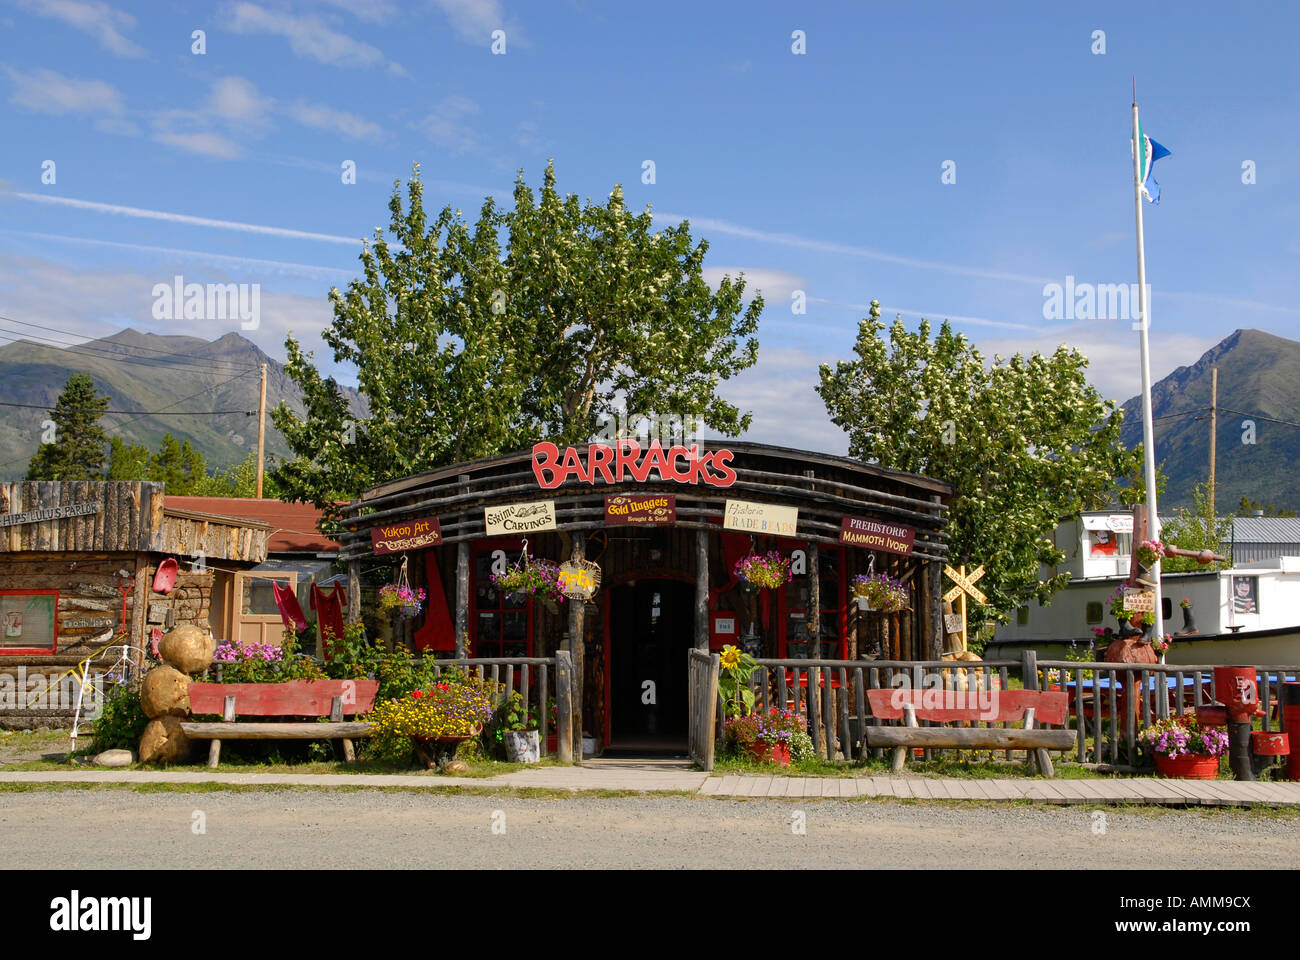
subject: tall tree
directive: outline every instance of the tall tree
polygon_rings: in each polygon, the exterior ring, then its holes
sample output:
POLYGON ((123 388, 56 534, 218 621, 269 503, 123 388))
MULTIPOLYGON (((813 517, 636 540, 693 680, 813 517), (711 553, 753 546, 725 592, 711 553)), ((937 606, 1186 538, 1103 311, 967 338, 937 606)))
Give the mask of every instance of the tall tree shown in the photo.
POLYGON ((737 434, 749 425, 749 416, 718 396, 719 384, 756 362, 760 295, 744 305, 745 280, 725 278, 713 292, 702 276, 707 243, 692 241, 687 223, 654 232, 650 213, 630 214, 617 186, 603 205, 557 193, 553 166, 548 165, 539 197, 518 176, 512 210, 501 211, 487 198, 472 226, 448 206, 431 223, 426 219, 417 165, 403 198, 398 185, 389 204, 391 241, 380 232, 361 252, 362 275, 344 291, 330 290, 334 319, 322 334, 336 361, 354 367, 369 409, 366 418, 353 418, 335 381, 323 377, 292 335, 286 340, 288 374, 301 388, 307 416, 299 418, 284 404, 273 412, 273 421, 295 454, 275 474, 286 496, 311 501, 324 509, 376 482, 472 458, 523 448, 543 436, 564 443, 590 439, 602 419, 624 404, 629 411, 697 417, 714 430, 737 434))
MULTIPOLYGON (((1161 540, 1166 544, 1190 550, 1208 549, 1219 555, 1225 542, 1231 541, 1233 516, 1215 516, 1210 507, 1208 483, 1198 483, 1193 490, 1191 507, 1178 509, 1170 516, 1162 518, 1161 540)), ((1191 558, 1174 556, 1162 559, 1161 573, 1192 572, 1221 569, 1226 565, 1217 563, 1203 565, 1191 558)))
POLYGON ((176 495, 189 495, 197 483, 201 483, 206 477, 205 457, 194 449, 188 437, 182 444, 168 432, 162 439, 158 452, 151 456, 146 476, 147 480, 164 483, 167 492, 176 495))
POLYGON ((1050 567, 1065 560, 1050 539, 1059 519, 1114 491, 1114 480, 1131 470, 1135 457, 1118 441, 1122 412, 1086 383, 1086 357, 1063 346, 1050 355, 994 357, 992 365, 946 322, 932 340, 930 322, 922 320, 916 333, 908 330, 899 317, 887 330, 874 300, 868 317, 861 322, 852 361, 821 366, 818 389, 833 422, 849 432, 850 455, 891 468, 920 473, 951 483, 955 490, 948 517, 952 563, 982 564, 987 572, 979 585, 989 598, 989 607, 972 610, 973 617, 1004 620, 1009 611, 1035 597, 1044 602, 1068 579, 1065 573, 1040 581, 1040 564, 1050 567))
POLYGON ((43 436, 41 446, 29 463, 28 480, 102 480, 107 434, 98 422, 108 407, 109 397, 97 395, 92 377, 88 374, 73 374, 67 381, 51 413, 52 435, 48 440, 43 436))
POLYGON ((125 441, 119 436, 115 436, 110 439, 109 460, 105 479, 112 481, 141 481, 146 480, 151 456, 151 452, 147 446, 125 441))

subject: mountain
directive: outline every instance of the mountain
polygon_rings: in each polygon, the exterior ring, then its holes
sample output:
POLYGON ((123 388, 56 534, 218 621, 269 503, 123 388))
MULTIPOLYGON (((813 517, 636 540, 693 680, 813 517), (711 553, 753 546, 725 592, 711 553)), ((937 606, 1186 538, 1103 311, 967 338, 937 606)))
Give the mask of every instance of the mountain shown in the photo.
MULTIPOLYGON (((1242 496, 1281 507, 1300 508, 1300 488, 1295 475, 1300 462, 1300 427, 1267 422, 1263 417, 1300 422, 1300 343, 1261 331, 1239 329, 1204 354, 1194 365, 1179 368, 1152 387, 1152 407, 1155 420, 1156 457, 1169 481, 1162 500, 1172 506, 1189 505, 1194 484, 1208 480, 1211 389, 1211 369, 1218 367, 1218 419, 1216 449, 1216 506, 1221 514, 1235 511, 1242 496), (1254 420, 1254 444, 1242 443, 1248 438, 1246 420, 1254 420), (1191 409, 1204 412, 1203 416, 1176 416, 1191 409)), ((1123 438, 1130 446, 1142 441, 1142 399, 1136 396, 1125 403, 1123 438)))
MULTIPOLYGON (((42 409, 0 407, 0 480, 22 479, 40 440, 41 428, 70 374, 90 373, 100 394, 110 397, 109 410, 150 411, 151 415, 107 414, 101 421, 108 433, 156 450, 164 434, 170 431, 180 441, 187 439, 205 456, 209 469, 240 463, 256 448, 260 364, 267 363, 267 397, 266 448, 269 456, 285 457, 290 453, 268 414, 283 400, 301 416, 304 410, 296 385, 285 375, 284 367, 243 336, 231 332, 217 340, 143 333, 129 328, 111 336, 64 349, 24 340, 0 346, 0 402, 39 405, 42 409), (193 411, 251 411, 198 416, 183 415, 193 411)), ((364 401, 355 390, 343 388, 354 411, 365 410, 364 401)))

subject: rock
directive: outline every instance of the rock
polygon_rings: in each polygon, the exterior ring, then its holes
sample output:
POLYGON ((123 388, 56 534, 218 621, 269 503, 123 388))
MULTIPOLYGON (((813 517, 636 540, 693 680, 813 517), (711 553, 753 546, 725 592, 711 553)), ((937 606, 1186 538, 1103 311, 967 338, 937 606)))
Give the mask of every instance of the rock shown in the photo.
POLYGON ((168 665, 162 665, 151 670, 145 677, 141 686, 141 707, 147 717, 155 719, 165 716, 183 716, 191 712, 188 693, 190 680, 185 674, 168 665))
POLYGON ((140 743, 139 754, 140 761, 144 763, 167 762, 183 758, 188 752, 190 743, 180 727, 180 720, 173 716, 165 716, 151 721, 146 727, 140 743))
POLYGON ((440 772, 446 775, 458 775, 468 773, 469 768, 467 762, 460 760, 452 760, 445 763, 440 772))
POLYGON ((93 758, 93 763, 100 766, 117 767, 128 767, 135 762, 135 755, 132 751, 124 749, 111 749, 100 753, 93 758))
POLYGON ((193 624, 184 624, 166 633, 159 643, 159 652, 164 661, 183 673, 190 674, 201 672, 211 664, 215 650, 214 641, 207 631, 193 624))

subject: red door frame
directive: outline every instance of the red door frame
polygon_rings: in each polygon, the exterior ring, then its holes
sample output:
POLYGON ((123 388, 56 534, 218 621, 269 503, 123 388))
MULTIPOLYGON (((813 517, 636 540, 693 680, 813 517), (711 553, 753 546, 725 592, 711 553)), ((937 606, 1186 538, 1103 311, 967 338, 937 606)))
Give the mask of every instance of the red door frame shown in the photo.
MULTIPOLYGON (((848 613, 846 551, 844 547, 834 547, 819 545, 819 552, 834 552, 839 555, 838 576, 839 598, 843 601, 838 608, 838 635, 836 639, 836 656, 827 659, 845 659, 847 652, 847 617, 848 613)), ((785 659, 788 652, 787 645, 788 610, 785 589, 779 590, 774 612, 779 623, 778 636, 778 655, 780 659, 785 659)), ((783 539, 778 542, 782 550, 804 550, 806 556, 808 547, 806 543, 783 539)), ((826 642, 819 636, 819 647, 826 642)))

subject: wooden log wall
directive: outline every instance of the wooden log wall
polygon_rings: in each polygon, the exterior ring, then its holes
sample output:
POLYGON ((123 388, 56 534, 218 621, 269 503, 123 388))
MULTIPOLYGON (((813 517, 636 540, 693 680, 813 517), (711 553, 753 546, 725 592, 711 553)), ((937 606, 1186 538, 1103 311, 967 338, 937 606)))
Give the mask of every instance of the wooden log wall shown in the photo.
POLYGON ((84 505, 96 507, 93 513, 0 527, 0 553, 39 552, 143 552, 153 549, 154 540, 162 525, 164 500, 163 484, 147 482, 64 482, 21 481, 0 484, 0 516, 84 505))

